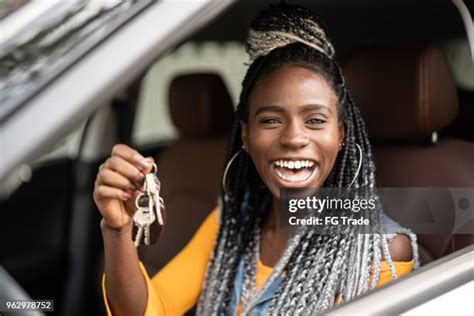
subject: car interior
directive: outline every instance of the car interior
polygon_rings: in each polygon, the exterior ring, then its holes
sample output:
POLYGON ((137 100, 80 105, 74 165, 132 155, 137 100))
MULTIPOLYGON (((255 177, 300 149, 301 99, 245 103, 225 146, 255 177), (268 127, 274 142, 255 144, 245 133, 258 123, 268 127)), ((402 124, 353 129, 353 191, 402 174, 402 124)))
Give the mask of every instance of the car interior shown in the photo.
MULTIPOLYGON (((163 111, 167 112, 174 130, 174 137, 137 143, 133 135, 149 73, 143 73, 79 127, 77 155, 42 160, 34 164, 31 180, 0 203, 4 218, 0 224, 1 264, 32 298, 55 299, 55 315, 97 315, 104 314, 100 284, 103 267, 102 241, 99 223, 101 218, 93 203, 92 194, 97 170, 115 143, 126 143, 156 160, 166 208, 166 227, 158 244, 139 248, 140 257, 150 275, 155 274, 184 247, 204 219, 216 205, 219 194, 236 99, 218 68, 226 66, 218 65, 211 69, 199 68, 176 72, 169 82, 164 83, 167 94, 163 111)), ((342 0, 305 1, 288 1, 306 6, 319 14, 335 44, 338 59, 351 95, 363 113, 374 152, 378 187, 474 187, 474 128, 472 122, 474 115, 474 87, 466 88, 456 82, 451 61, 446 53, 446 46, 453 41, 466 39, 465 30, 456 8, 449 1, 439 0, 408 1, 342 0)), ((210 42, 217 46, 232 42, 243 46, 248 25, 254 15, 270 1, 253 2, 249 0, 235 3, 222 14, 157 60, 176 54, 184 43, 194 43, 198 48, 210 42)), ((474 234, 431 234, 417 235, 422 265, 435 261, 474 243, 474 234)), ((464 224, 474 233, 474 218, 464 224)), ((243 64, 247 60, 239 60, 235 63, 243 64)))
MULTIPOLYGON (((465 170, 471 170, 474 157, 473 142, 446 133, 438 137, 432 134, 449 127, 458 115, 459 101, 448 63, 440 47, 432 43, 418 43, 367 49, 358 52, 349 58, 343 66, 349 88, 364 116, 374 149, 375 162, 377 169, 376 176, 380 187, 473 187, 474 177, 465 170), (392 63, 396 59, 401 62, 392 63)), ((417 235, 421 262, 425 264, 474 243, 474 235, 417 235)))

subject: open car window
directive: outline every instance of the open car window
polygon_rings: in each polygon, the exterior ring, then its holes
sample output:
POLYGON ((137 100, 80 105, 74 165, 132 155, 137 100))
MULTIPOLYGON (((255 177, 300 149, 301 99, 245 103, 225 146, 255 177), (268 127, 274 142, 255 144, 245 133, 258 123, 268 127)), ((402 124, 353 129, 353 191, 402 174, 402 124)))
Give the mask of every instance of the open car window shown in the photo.
MULTIPOLYGON (((100 279, 91 272, 101 257, 98 213, 92 199, 93 184, 99 164, 109 155, 112 144, 125 142, 146 155, 158 158, 179 143, 180 135, 169 114, 169 86, 174 77, 188 73, 213 72, 221 76, 231 96, 233 105, 237 104, 248 61, 243 42, 248 21, 264 3, 251 0, 234 1, 220 0, 70 0, 64 1, 0 0, 0 25, 3 36, 0 69, 0 199, 6 196, 2 210, 6 216, 0 229, 8 237, 17 232, 11 223, 24 223, 15 244, 3 237, 2 254, 6 260, 1 262, 12 275, 21 277, 19 283, 31 292, 31 297, 62 291, 55 299, 66 306, 63 315, 84 315, 82 308, 92 306, 101 293, 93 293, 91 283, 100 279), (126 98, 130 85, 139 86, 139 98, 132 102, 126 98), (228 7, 227 12, 204 28, 199 29, 228 7), (9 10, 1 11, 4 3, 15 3, 9 10), (118 136, 118 129, 126 132, 126 142, 118 136), (117 108, 126 108, 119 123, 117 108), (119 97, 124 101, 114 108, 113 103, 119 97), (15 27, 6 27, 15 20, 15 27)), ((318 7, 329 23, 330 35, 336 39, 339 57, 349 56, 353 50, 372 44, 387 45, 400 41, 441 40, 449 39, 445 46, 459 91, 463 89, 474 92, 473 67, 463 34, 453 31, 452 23, 441 24, 437 10, 446 15, 428 0, 418 2, 391 0, 386 2, 341 0, 297 0, 303 4, 318 7), (436 32, 448 26, 452 33, 440 34, 436 32)), ((410 287, 405 284, 393 290, 376 292, 376 297, 402 312, 410 310, 404 302, 393 299, 410 287)), ((172 172, 176 179, 182 178, 195 187, 203 185, 188 180, 186 172, 172 172)), ((205 170, 196 160, 186 164, 174 164, 205 170)), ((178 236, 190 229, 180 225, 178 236)), ((165 245, 175 246, 179 243, 174 239, 165 245)), ((459 274, 465 279, 472 278, 472 274, 459 274)), ((437 5, 452 0, 434 0, 437 5)), ((425 301, 418 297, 414 306, 425 301)), ((420 284, 415 277, 410 284, 420 284)), ((474 105, 465 99, 465 106, 474 105)), ((357 313, 357 307, 349 313, 357 313)), ((472 246, 470 250, 472 267, 472 246)))

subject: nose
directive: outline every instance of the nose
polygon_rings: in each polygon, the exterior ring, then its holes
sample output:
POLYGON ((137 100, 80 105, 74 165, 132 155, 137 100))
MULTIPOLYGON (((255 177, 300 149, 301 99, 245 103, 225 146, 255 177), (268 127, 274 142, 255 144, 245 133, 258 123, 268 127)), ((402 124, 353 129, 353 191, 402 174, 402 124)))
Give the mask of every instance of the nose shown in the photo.
POLYGON ((294 149, 298 149, 306 147, 309 143, 309 138, 305 131, 303 126, 299 126, 299 124, 295 123, 291 123, 286 126, 282 131, 280 137, 280 144, 287 148, 294 149))

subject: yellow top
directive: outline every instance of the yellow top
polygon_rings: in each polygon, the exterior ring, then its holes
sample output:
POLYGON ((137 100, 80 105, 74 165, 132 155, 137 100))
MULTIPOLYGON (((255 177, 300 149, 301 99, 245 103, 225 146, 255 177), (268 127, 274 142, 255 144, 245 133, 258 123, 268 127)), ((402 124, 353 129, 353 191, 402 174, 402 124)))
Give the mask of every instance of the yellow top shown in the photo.
MULTIPOLYGON (((140 267, 146 281, 148 295, 145 315, 182 315, 197 303, 204 278, 207 265, 214 245, 214 241, 218 230, 217 207, 207 217, 201 225, 191 240, 177 256, 172 259, 169 263, 151 279, 140 261, 140 267)), ((274 268, 266 266, 259 260, 256 273, 256 285, 259 289, 274 268)), ((395 269, 399 277, 408 273, 413 269, 414 264, 413 260, 409 262, 394 262, 395 269)), ((380 286, 392 280, 388 265, 385 261, 382 261, 379 281, 377 286, 380 286)), ((107 315, 112 315, 110 307, 107 300, 107 296, 105 288, 105 274, 102 279, 102 283, 103 297, 107 313, 107 315)))

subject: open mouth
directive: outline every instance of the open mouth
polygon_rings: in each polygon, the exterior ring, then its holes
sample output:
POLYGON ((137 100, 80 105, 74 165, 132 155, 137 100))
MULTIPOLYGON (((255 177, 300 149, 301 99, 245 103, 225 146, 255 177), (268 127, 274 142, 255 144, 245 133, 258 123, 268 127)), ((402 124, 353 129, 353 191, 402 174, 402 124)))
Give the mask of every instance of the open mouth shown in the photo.
POLYGON ((275 160, 272 164, 276 174, 279 178, 285 182, 295 183, 302 183, 307 181, 314 174, 317 167, 317 163, 312 160, 275 160))

